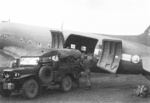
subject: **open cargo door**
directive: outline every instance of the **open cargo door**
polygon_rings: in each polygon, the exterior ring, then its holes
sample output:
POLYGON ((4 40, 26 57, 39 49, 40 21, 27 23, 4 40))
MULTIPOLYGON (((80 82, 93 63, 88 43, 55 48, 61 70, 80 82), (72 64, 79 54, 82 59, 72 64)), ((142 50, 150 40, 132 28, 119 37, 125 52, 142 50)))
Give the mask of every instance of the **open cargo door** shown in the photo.
POLYGON ((97 66, 107 71, 112 73, 116 73, 117 70, 119 66, 122 54, 122 42, 117 40, 112 40, 104 39, 103 42, 102 55, 101 53, 100 58, 97 64, 97 66))
POLYGON ((56 49, 60 48, 58 49, 63 48, 64 42, 64 37, 62 32, 60 31, 50 30, 52 37, 52 48, 58 48, 56 49))

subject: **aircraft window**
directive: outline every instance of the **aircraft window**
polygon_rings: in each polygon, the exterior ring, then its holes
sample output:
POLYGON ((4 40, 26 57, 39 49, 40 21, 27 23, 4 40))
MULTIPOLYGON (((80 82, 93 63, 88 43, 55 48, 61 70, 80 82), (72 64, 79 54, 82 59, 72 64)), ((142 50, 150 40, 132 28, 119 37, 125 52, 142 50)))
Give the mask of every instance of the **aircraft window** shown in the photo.
POLYGON ((50 48, 52 46, 49 44, 46 46, 50 48))
POLYGON ((86 46, 81 46, 81 50, 84 51, 86 51, 86 46))
POLYGON ((74 49, 75 49, 76 45, 75 44, 71 44, 71 48, 74 49))
POLYGON ((13 41, 15 38, 16 37, 12 37, 13 41))
POLYGON ((23 40, 21 37, 20 39, 21 43, 23 40))
POLYGON ((37 44, 40 46, 43 44, 41 43, 37 44))
POLYGON ((6 34, 4 37, 5 38, 7 38, 6 34))
POLYGON ((33 42, 30 40, 27 42, 30 44, 33 42))

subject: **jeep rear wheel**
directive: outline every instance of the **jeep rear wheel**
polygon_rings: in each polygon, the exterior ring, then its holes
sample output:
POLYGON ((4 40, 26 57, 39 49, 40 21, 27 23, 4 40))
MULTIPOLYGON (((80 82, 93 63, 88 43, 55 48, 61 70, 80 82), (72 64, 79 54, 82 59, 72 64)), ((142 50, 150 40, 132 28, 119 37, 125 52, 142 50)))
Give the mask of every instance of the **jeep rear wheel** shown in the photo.
POLYGON ((65 76, 62 81, 60 87, 62 91, 67 92, 71 90, 72 84, 72 80, 70 76, 65 76))
POLYGON ((25 81, 23 85, 22 90, 23 96, 27 99, 32 99, 36 97, 39 91, 39 86, 36 80, 32 79, 28 79, 30 80, 25 81))

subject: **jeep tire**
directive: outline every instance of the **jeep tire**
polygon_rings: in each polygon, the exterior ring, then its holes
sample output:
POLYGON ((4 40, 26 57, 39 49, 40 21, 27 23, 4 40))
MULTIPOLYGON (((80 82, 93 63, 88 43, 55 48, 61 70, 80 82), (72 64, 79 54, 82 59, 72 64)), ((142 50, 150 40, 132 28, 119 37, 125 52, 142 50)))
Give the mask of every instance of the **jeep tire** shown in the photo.
POLYGON ((60 89, 65 92, 67 92, 71 90, 72 86, 72 80, 70 76, 65 76, 61 82, 60 85, 60 89))
POLYGON ((38 94, 39 90, 39 86, 40 87, 37 81, 33 79, 28 79, 30 80, 25 81, 22 87, 22 92, 23 96, 27 99, 31 99, 35 98, 38 94))
POLYGON ((41 81, 45 84, 48 84, 52 82, 53 78, 53 69, 49 66, 43 66, 39 71, 39 77, 41 81))

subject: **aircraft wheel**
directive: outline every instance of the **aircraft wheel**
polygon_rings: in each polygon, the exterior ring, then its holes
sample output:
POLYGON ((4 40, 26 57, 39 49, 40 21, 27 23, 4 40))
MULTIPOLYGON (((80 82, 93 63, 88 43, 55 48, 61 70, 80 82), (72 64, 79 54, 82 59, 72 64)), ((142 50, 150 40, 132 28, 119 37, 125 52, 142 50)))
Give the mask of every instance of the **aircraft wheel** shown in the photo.
POLYGON ((67 92, 71 90, 72 84, 72 80, 70 76, 65 76, 62 81, 60 85, 61 90, 65 92, 67 92))
POLYGON ((39 85, 36 80, 32 79, 28 79, 30 80, 25 81, 23 85, 22 90, 23 96, 27 99, 31 99, 35 98, 38 94, 39 90, 39 85))

